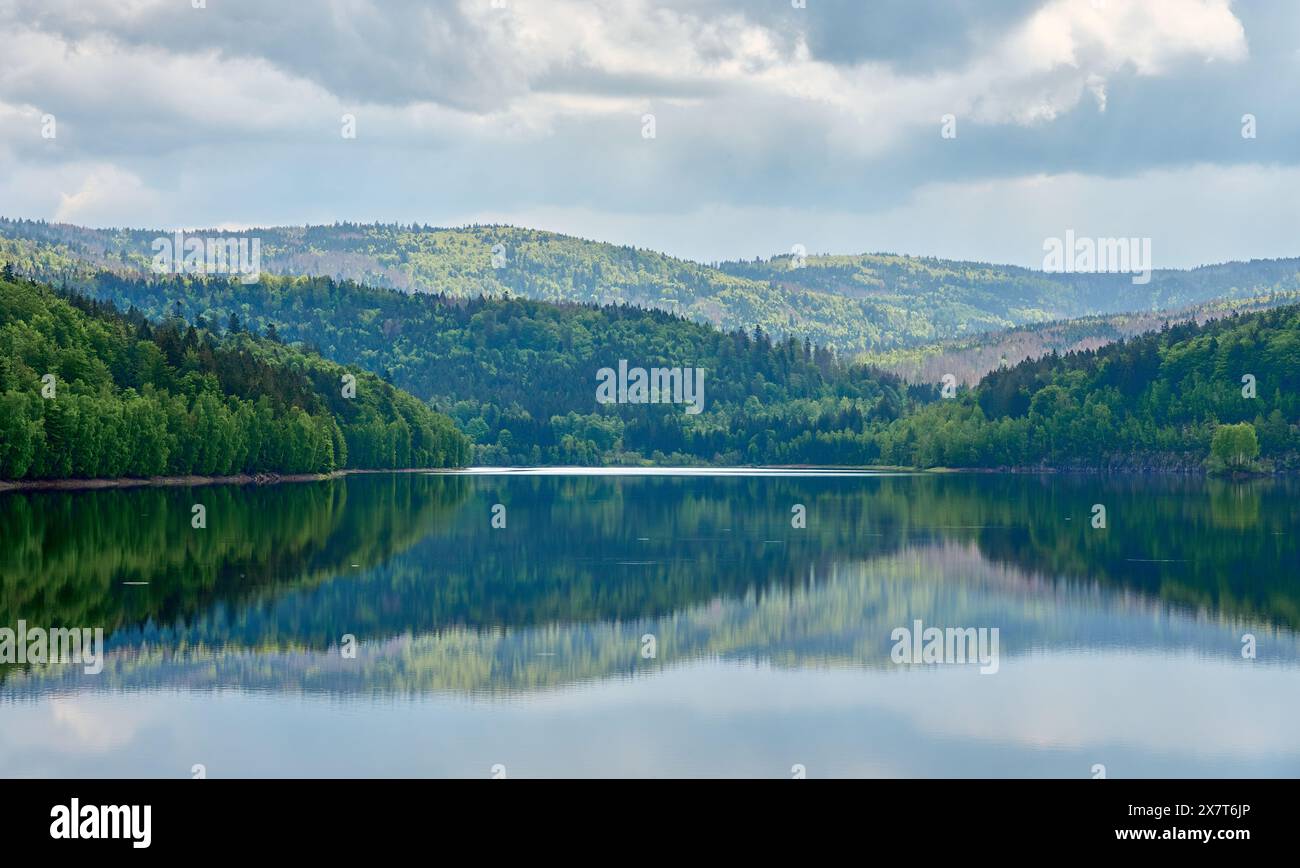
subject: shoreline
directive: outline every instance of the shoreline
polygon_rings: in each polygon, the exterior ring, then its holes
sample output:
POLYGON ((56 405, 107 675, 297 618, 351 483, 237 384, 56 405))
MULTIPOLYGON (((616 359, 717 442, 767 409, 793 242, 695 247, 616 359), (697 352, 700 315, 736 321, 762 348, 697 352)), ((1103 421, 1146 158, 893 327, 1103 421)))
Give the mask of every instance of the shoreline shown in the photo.
POLYGON ((539 473, 589 475, 604 473, 634 475, 641 471, 652 475, 680 471, 685 475, 743 475, 747 471, 760 475, 786 472, 835 475, 896 475, 900 474, 939 475, 973 474, 984 475, 1046 475, 1183 476, 1224 479, 1236 481, 1283 477, 1295 474, 1269 472, 1216 474, 1170 469, 1131 470, 1103 468, 1061 468, 1043 467, 1021 468, 911 468, 892 466, 760 465, 719 466, 699 465, 675 467, 614 465, 608 466, 498 466, 477 465, 464 467, 374 469, 354 468, 314 474, 242 474, 227 476, 207 476, 197 475, 137 478, 26 480, 0 480, 0 493, 26 491, 73 491, 152 487, 195 487, 215 485, 263 485, 325 481, 353 475, 422 473, 456 475, 502 475, 539 473))
POLYGON ((11 491, 65 491, 149 487, 194 487, 214 485, 272 485, 276 484, 324 481, 352 475, 373 474, 447 472, 451 468, 418 468, 374 469, 354 468, 322 473, 296 474, 242 474, 227 476, 206 476, 198 475, 134 478, 27 480, 0 480, 0 493, 11 491))

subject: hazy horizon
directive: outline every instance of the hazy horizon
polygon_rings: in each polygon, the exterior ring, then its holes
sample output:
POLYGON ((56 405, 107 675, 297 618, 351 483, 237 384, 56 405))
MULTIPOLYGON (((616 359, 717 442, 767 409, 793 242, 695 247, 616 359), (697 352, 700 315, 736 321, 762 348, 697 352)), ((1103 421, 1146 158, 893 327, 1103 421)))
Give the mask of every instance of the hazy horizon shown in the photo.
MULTIPOLYGON (((574 234, 546 227, 506 222, 439 225, 416 222, 384 220, 360 221, 343 219, 320 223, 291 223, 287 224, 255 223, 244 225, 139 226, 83 224, 29 217, 15 217, 0 213, 0 219, 12 222, 44 220, 48 223, 95 231, 114 231, 172 233, 247 233, 262 230, 307 229, 345 225, 372 226, 419 226, 421 231, 456 231, 479 227, 496 227, 545 233, 576 239, 589 243, 631 247, 664 255, 677 260, 704 266, 734 262, 770 261, 789 256, 787 251, 743 258, 703 260, 675 254, 645 245, 574 234)), ((936 254, 886 250, 816 250, 808 249, 807 258, 821 257, 898 256, 911 258, 970 263, 1002 268, 1019 268, 1035 273, 1051 275, 1063 273, 1037 267, 985 259, 957 259, 936 254)), ((1241 263, 1295 260, 1300 259, 1300 251, 1289 255, 1218 260, 1177 267, 1155 267, 1156 272, 1187 271, 1241 263)))

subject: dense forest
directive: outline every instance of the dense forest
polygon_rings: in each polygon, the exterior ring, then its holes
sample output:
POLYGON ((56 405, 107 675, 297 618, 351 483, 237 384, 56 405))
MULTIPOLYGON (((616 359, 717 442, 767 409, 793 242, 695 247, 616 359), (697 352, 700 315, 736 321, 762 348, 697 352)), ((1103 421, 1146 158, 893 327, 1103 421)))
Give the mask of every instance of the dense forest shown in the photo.
POLYGON ((224 323, 235 316, 246 328, 310 347, 336 362, 365 368, 447 411, 478 446, 474 462, 492 464, 705 463, 867 463, 874 459, 870 442, 859 436, 867 422, 897 419, 911 398, 899 380, 864 367, 842 363, 831 351, 789 338, 777 342, 761 331, 727 333, 660 311, 631 307, 541 303, 514 298, 458 299, 432 294, 408 295, 325 278, 267 278, 248 287, 232 279, 173 278, 145 279, 102 273, 74 284, 97 296, 155 319, 178 314, 200 324, 224 323), (675 404, 599 404, 596 397, 597 371, 623 360, 634 366, 704 368, 703 412, 694 416, 675 404))
MULTIPOLYGON (((1149 285, 1133 286, 1128 274, 1050 274, 1018 267, 882 254, 847 256, 815 255, 705 265, 638 248, 602 243, 549 232, 506 226, 435 227, 415 225, 342 223, 329 226, 259 228, 246 233, 197 231, 202 237, 257 237, 261 243, 261 270, 275 275, 324 276, 407 292, 436 293, 459 298, 514 296, 543 301, 633 305, 669 311, 729 331, 758 329, 779 339, 791 336, 847 354, 894 349, 1023 325, 1097 314, 1181 307, 1217 298, 1246 298, 1300 290, 1300 260, 1266 260, 1210 266, 1187 271, 1155 270, 1149 285)), ((21 272, 59 283, 70 272, 87 267, 140 276, 150 269, 153 241, 168 234, 158 230, 97 230, 61 224, 0 218, 0 258, 15 262, 21 272)))
POLYGON ((919 466, 988 467, 1008 466, 1194 468, 1209 460, 1219 469, 1300 469, 1300 396, 1293 385, 1300 367, 1300 305, 1215 320, 1202 326, 1189 322, 1098 349, 1032 360, 987 375, 975 390, 961 390, 954 399, 936 402, 874 433, 883 462, 919 466), (1217 430, 1238 424, 1233 438, 1215 438, 1217 430))
MULTIPOLYGON (((1101 347, 1062 324, 1059 338, 1084 348, 1002 364, 978 382, 942 399, 938 383, 909 386, 896 376, 804 339, 776 338, 760 328, 725 332, 664 311, 631 306, 540 302, 509 296, 462 298, 441 293, 402 293, 329 278, 264 276, 252 285, 231 277, 155 276, 77 269, 63 273, 67 294, 80 292, 129 311, 119 328, 157 347, 166 365, 192 375, 181 384, 154 384, 185 396, 164 427, 184 444, 183 417, 219 404, 221 390, 255 405, 265 391, 269 414, 283 407, 307 445, 283 446, 282 467, 339 465, 339 454, 351 456, 350 466, 458 463, 504 464, 782 464, 1169 469, 1239 471, 1300 470, 1300 403, 1287 381, 1300 364, 1300 310, 1294 306, 1237 314, 1226 300, 1183 311, 1186 321, 1101 347), (473 444, 469 452, 456 434, 412 398, 355 418, 366 403, 341 401, 324 372, 308 388, 231 376, 229 359, 249 357, 298 369, 313 353, 382 378, 450 416, 473 444), (596 399, 597 372, 624 360, 631 366, 704 369, 703 412, 695 416, 676 404, 602 404, 596 399), (197 402, 206 371, 213 375, 212 395, 197 402), (325 420, 337 417, 338 436, 325 420)), ((41 413, 35 368, 27 363, 19 415, 32 427, 41 413)), ((34 447, 6 446, 28 475, 67 475, 81 470, 43 467, 34 447)), ((178 467, 210 467, 212 447, 198 436, 194 445, 174 447, 178 467)), ((228 460, 251 469, 268 462, 251 450, 228 460)), ((1151 317, 1135 315, 1122 329, 1157 327, 1151 317)), ((24 343, 15 344, 7 365, 21 364, 24 343)), ((15 443, 33 442, 19 425, 12 436, 15 443)), ((117 455, 106 468, 138 466, 117 455)), ((376 394, 401 394, 373 379, 376 394)), ((132 401, 145 400, 137 372, 132 401)), ((1270 306, 1272 299, 1246 299, 1242 305, 1270 306)), ((229 405, 231 419, 252 412, 229 405)))
POLYGON ((137 311, 124 315, 108 303, 16 278, 8 264, 0 278, 0 478, 8 480, 325 472, 346 468, 440 467, 462 465, 469 457, 469 444, 448 418, 364 371, 352 371, 268 337, 254 338, 233 315, 221 337, 204 323, 189 324, 175 311, 152 323, 137 311))

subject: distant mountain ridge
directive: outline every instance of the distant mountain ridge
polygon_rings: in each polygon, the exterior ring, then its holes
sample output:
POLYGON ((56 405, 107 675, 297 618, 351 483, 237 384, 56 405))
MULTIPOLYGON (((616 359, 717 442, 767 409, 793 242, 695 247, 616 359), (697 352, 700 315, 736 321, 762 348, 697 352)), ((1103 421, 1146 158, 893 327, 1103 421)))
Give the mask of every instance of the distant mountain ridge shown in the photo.
MULTIPOLYGON (((760 328, 776 337, 793 336, 848 354, 885 351, 1020 326, 1086 316, 1185 307, 1223 298, 1254 298, 1300 291, 1300 258, 1230 263, 1187 270, 1154 270, 1149 285, 1133 285, 1129 274, 1050 274, 1018 267, 886 254, 792 257, 706 265, 647 250, 511 226, 432 227, 411 225, 343 223, 327 226, 257 228, 242 232, 192 230, 189 234, 207 237, 254 236, 261 240, 261 268, 271 274, 332 277, 405 292, 433 292, 455 297, 515 295, 539 301, 634 305, 665 310, 727 330, 760 328)), ((171 235, 167 230, 94 229, 54 223, 0 218, 0 257, 17 263, 22 272, 57 282, 59 274, 86 267, 129 274, 149 272, 154 239, 171 235)))
POLYGON ((1098 349, 1109 344, 1160 330, 1164 326, 1193 322, 1202 324, 1221 318, 1300 302, 1300 292, 1290 291, 1253 298, 1219 299, 1188 307, 1146 312, 1132 312, 1098 315, 1021 326, 917 346, 863 354, 856 361, 897 375, 910 384, 939 384, 948 373, 965 385, 975 386, 986 374, 1052 354, 1061 355, 1098 349))

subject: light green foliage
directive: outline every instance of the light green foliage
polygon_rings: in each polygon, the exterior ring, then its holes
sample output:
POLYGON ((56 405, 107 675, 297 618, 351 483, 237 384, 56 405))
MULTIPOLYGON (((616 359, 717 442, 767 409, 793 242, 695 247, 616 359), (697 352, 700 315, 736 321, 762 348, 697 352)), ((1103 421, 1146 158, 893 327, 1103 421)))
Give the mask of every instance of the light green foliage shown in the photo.
POLYGON ((1248 470, 1253 468, 1255 460, 1259 455, 1260 447, 1253 424, 1243 422, 1235 424, 1222 425, 1215 429, 1211 442, 1211 463, 1214 468, 1226 470, 1248 470))
POLYGON ((124 317, 107 305, 76 296, 60 297, 50 288, 23 280, 0 281, 0 479, 144 477, 166 475, 226 475, 257 472, 314 473, 349 467, 376 468, 461 465, 469 458, 469 444, 447 418, 369 374, 361 374, 355 400, 342 399, 337 385, 345 368, 307 353, 240 333, 221 338, 172 318, 154 327, 141 316, 124 317), (54 375, 53 398, 42 395, 42 377, 54 375))

